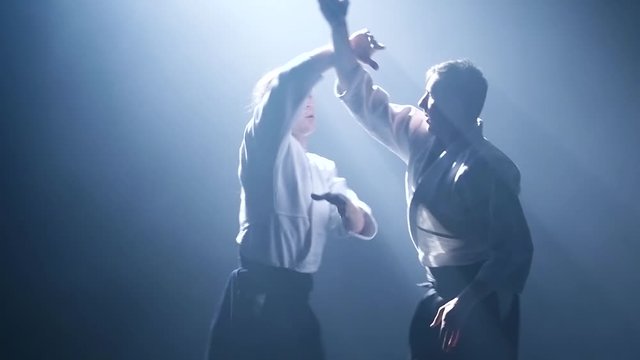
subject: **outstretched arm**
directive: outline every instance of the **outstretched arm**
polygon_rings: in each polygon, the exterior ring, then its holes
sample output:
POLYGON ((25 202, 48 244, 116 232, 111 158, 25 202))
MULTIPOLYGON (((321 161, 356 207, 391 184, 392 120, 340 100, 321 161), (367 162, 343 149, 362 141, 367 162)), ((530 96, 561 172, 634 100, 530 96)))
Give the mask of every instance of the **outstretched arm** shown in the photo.
POLYGON ((334 62, 338 79, 337 94, 362 126, 375 138, 407 163, 409 158, 410 146, 414 136, 426 133, 427 128, 424 114, 413 106, 392 104, 387 93, 381 88, 374 85, 370 75, 363 69, 359 62, 366 63, 374 69, 378 69, 378 64, 370 58, 375 51, 385 48, 365 29, 356 32, 349 37, 346 21, 346 15, 349 3, 347 0, 318 0, 323 15, 331 27, 334 50, 334 62))
MULTIPOLYGON (((293 115, 311 89, 320 78, 321 74, 330 68, 335 66, 340 73, 346 73, 348 68, 354 69, 353 65, 359 68, 358 59, 375 69, 379 68, 378 64, 370 58, 375 49, 382 49, 383 45, 377 43, 370 33, 365 30, 358 31, 349 37, 345 22, 344 26, 336 28, 336 32, 334 48, 338 45, 337 53, 329 44, 299 56, 275 71, 274 78, 271 85, 256 104, 256 110, 252 126, 256 128, 266 128, 267 137, 277 142, 288 133, 294 120, 293 115), (338 37, 343 37, 344 41, 338 43, 338 37), (335 57, 334 52, 340 55, 335 57)), ((339 5, 349 3, 338 1, 339 5)), ((345 82, 349 80, 345 77, 345 82)))
POLYGON ((330 46, 324 46, 300 55, 278 68, 269 73, 261 80, 263 89, 258 89, 256 102, 253 117, 248 126, 248 135, 261 143, 264 150, 270 153, 275 152, 282 139, 290 132, 295 119, 296 112, 310 92, 313 86, 320 80, 322 73, 333 66, 333 52, 330 46))
POLYGON ((349 0, 319 0, 320 7, 323 15, 331 27, 332 37, 335 55, 335 66, 338 77, 344 87, 349 87, 349 82, 353 72, 360 68, 359 60, 368 65, 375 70, 378 70, 379 66, 371 57, 376 50, 384 49, 384 45, 378 43, 367 29, 360 30, 349 36, 346 20, 346 16, 349 4, 349 0))
POLYGON ((312 199, 318 201, 325 200, 335 206, 341 218, 345 230, 354 235, 366 240, 372 239, 377 232, 377 223, 371 212, 371 210, 368 205, 358 199, 356 193, 349 189, 342 189, 342 191, 333 192, 329 192, 322 194, 312 194, 312 199))

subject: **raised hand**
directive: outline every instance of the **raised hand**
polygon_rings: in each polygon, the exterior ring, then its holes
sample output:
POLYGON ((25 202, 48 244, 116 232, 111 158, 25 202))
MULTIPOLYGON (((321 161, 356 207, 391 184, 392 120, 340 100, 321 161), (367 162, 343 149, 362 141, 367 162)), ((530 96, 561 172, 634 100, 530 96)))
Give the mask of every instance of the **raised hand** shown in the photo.
POLYGON ((349 0, 318 0, 322 14, 330 25, 332 26, 346 25, 346 16, 349 4, 349 0))
POLYGON ((372 59, 372 56, 375 51, 385 49, 385 45, 378 42, 372 34, 366 28, 357 31, 350 35, 349 40, 354 54, 359 61, 368 65, 375 70, 379 69, 378 63, 372 59))

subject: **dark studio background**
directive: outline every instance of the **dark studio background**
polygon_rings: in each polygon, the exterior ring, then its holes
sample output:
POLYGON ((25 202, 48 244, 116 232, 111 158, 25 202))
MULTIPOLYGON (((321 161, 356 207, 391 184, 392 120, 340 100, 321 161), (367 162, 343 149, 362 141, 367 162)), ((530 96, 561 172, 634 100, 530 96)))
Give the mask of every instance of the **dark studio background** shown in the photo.
MULTIPOLYGON (((177 0, 47 1, 4 1, 0 7, 0 125, 1 326, 0 359, 201 359, 206 346, 209 324, 229 273, 235 266, 238 199, 237 151, 248 114, 246 110, 252 86, 262 73, 305 51, 329 41, 329 31, 314 0, 258 1, 177 0)), ((521 359, 640 359, 640 191, 640 52, 640 7, 635 1, 551 0, 529 1, 375 1, 351 0, 350 30, 366 26, 389 48, 375 56, 382 68, 373 76, 398 103, 415 103, 422 93, 424 72, 430 65, 452 58, 468 57, 483 69, 491 87, 483 114, 486 135, 519 165, 523 178, 521 198, 530 223, 536 249, 531 275, 522 299, 521 359)), ((381 227, 374 241, 331 240, 313 292, 313 304, 321 320, 329 359, 405 360, 408 322, 421 293, 415 285, 423 275, 406 229, 402 163, 364 133, 331 94, 334 74, 330 71, 315 91, 318 127, 310 148, 334 160, 353 188, 371 205, 381 227)))

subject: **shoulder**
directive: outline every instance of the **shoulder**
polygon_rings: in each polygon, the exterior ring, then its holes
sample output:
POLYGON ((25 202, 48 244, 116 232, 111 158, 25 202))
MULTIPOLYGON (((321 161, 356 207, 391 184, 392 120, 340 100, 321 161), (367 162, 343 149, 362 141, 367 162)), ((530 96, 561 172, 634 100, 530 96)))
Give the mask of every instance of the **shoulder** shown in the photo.
POLYGON ((396 116, 402 116, 411 117, 415 115, 417 113, 421 113, 421 111, 415 107, 411 105, 398 104, 394 103, 389 103, 390 108, 398 115, 396 116))
POLYGON ((520 190, 520 182, 521 176, 520 171, 514 162, 507 155, 488 140, 485 139, 477 145, 477 151, 475 160, 472 166, 472 173, 481 174, 481 178, 490 179, 494 181, 499 181, 518 194, 520 190))
POLYGON ((424 137, 429 135, 427 120, 426 116, 423 111, 412 105, 403 105, 392 103, 390 103, 389 106, 393 115, 393 131, 396 132, 406 133, 412 141, 418 139, 422 140, 424 137))
POLYGON ((306 155, 308 160, 310 164, 323 172, 336 172, 336 166, 335 162, 329 159, 315 153, 307 152, 306 155))

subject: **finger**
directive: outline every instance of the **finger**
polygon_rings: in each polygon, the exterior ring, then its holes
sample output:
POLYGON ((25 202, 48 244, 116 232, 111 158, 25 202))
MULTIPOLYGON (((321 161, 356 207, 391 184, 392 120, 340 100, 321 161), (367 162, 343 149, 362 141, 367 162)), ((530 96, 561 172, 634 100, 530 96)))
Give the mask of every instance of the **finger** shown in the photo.
POLYGON ((369 66, 375 70, 378 70, 379 68, 379 64, 375 61, 370 58, 369 58, 365 60, 365 63, 369 66))
POLYGON ((344 198, 337 194, 330 193, 326 193, 328 194, 325 194, 324 199, 325 200, 334 206, 335 206, 340 216, 344 218, 347 214, 347 202, 344 198))
POLYGON ((338 196, 329 192, 321 194, 316 194, 312 193, 311 196, 313 200, 324 200, 329 202, 334 205, 341 200, 338 196))
POLYGON ((342 196, 338 194, 332 194, 332 198, 329 202, 334 205, 337 209, 340 216, 344 216, 346 215, 347 205, 347 199, 342 196))
POLYGON ((347 0, 321 0, 325 5, 325 6, 331 13, 336 14, 341 14, 346 11, 346 10, 349 5, 349 1, 347 0))
POLYGON ((442 320, 443 309, 441 308, 440 308, 437 313, 434 319, 430 325, 430 327, 434 327, 440 324, 442 320))
POLYGON ((455 348, 458 344, 460 337, 460 330, 455 330, 453 334, 452 341, 450 346, 453 348, 455 348))
POLYGON ((446 342, 445 340, 446 347, 445 351, 449 352, 450 351, 452 350, 454 346, 453 345, 455 337, 456 331, 457 330, 449 330, 448 332, 447 330, 446 342))
POLYGON ((337 6, 336 1, 332 0, 319 0, 320 7, 322 12, 326 14, 335 15, 337 6))
POLYGON ((341 197, 340 195, 328 192, 320 195, 316 194, 311 194, 312 199, 317 201, 324 200, 337 207, 339 211, 342 215, 346 206, 346 200, 341 197))
POLYGON ((380 50, 385 49, 386 47, 385 45, 381 43, 374 39, 373 38, 371 44, 373 49, 380 50))
POLYGON ((383 44, 377 41, 377 40, 374 36, 368 29, 364 29, 365 33, 370 44, 371 48, 378 50, 380 49, 384 49, 386 46, 383 44))
POLYGON ((446 352, 448 351, 449 331, 443 327, 442 331, 441 329, 441 334, 440 338, 441 342, 441 346, 442 350, 446 352))
POLYGON ((311 197, 312 199, 317 201, 322 200, 326 200, 326 198, 328 195, 328 193, 320 194, 321 195, 313 193, 312 192, 311 197))
POLYGON ((342 199, 337 195, 331 193, 327 193, 325 197, 325 200, 332 204, 336 206, 342 205, 343 203, 342 199))

